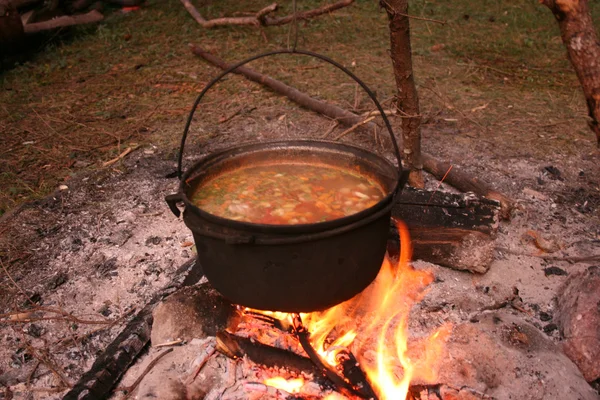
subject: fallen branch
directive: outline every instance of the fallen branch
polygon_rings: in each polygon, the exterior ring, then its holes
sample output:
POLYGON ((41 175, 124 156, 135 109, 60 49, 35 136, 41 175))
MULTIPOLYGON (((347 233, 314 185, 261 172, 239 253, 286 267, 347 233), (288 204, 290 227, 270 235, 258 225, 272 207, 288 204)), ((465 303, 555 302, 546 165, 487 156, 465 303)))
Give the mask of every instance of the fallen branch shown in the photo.
POLYGON ((278 7, 277 3, 274 3, 258 11, 254 16, 242 17, 229 17, 206 20, 189 0, 181 0, 181 1, 186 9, 190 14, 203 28, 210 29, 218 26, 235 25, 251 25, 256 26, 265 25, 264 19, 267 14, 275 11, 278 7))
POLYGON ((298 13, 294 16, 294 14, 289 15, 284 17, 274 18, 265 18, 265 25, 270 26, 287 24, 293 21, 295 16, 296 20, 307 20, 314 17, 324 14, 329 13, 341 8, 346 7, 352 4, 355 0, 343 0, 336 3, 326 5, 319 8, 298 13))
POLYGON ((306 20, 321 15, 326 14, 341 8, 348 6, 354 2, 354 0, 342 0, 336 3, 330 4, 314 9, 294 14, 288 15, 284 17, 271 18, 267 16, 278 9, 278 4, 274 3, 260 10, 253 15, 241 17, 228 17, 206 20, 191 2, 190 0, 180 0, 188 12, 203 28, 210 29, 215 27, 233 25, 268 26, 284 25, 292 22, 295 18, 298 20, 306 20))
MULTIPOLYGON (((302 92, 275 79, 247 67, 242 66, 232 72, 241 75, 252 81, 259 83, 284 96, 303 107, 326 116, 348 126, 359 124, 363 121, 363 117, 336 106, 313 98, 302 92)), ((447 183, 464 192, 473 192, 501 203, 503 218, 508 219, 514 203, 510 198, 492 188, 486 183, 461 171, 454 166, 445 178, 447 183)), ((422 153, 423 168, 441 180, 450 169, 450 164, 439 160, 426 153, 422 153)), ((191 51, 208 62, 224 70, 230 67, 228 63, 205 51, 198 46, 190 44, 191 51)), ((368 130, 373 131, 377 125, 371 121, 364 125, 368 130)))
MULTIPOLYGON (((259 83, 284 96, 306 108, 324 115, 345 125, 352 125, 360 123, 364 118, 334 105, 315 99, 300 91, 268 76, 260 73, 247 67, 239 67, 233 72, 241 75, 252 81, 259 83)), ((196 55, 202 58, 212 64, 224 70, 230 67, 231 65, 195 45, 190 45, 191 51, 196 55)), ((372 130, 377 125, 368 122, 367 127, 372 130)))
POLYGON ((31 34, 47 30, 82 24, 92 23, 101 21, 104 17, 101 13, 96 10, 93 10, 85 14, 69 16, 63 16, 46 21, 24 25, 24 32, 27 34, 31 34))
POLYGON ((103 163, 103 167, 106 167, 114 164, 125 157, 134 150, 135 150, 135 148, 129 147, 125 150, 115 158, 103 163))

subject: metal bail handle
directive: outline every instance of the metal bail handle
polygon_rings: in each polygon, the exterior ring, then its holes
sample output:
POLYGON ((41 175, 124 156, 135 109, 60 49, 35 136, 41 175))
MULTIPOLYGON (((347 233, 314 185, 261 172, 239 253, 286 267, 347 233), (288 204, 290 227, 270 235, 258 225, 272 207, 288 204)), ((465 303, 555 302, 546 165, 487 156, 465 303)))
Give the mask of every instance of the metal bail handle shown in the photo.
POLYGON ((405 185, 408 175, 402 171, 402 167, 400 151, 390 123, 381 105, 378 101, 375 95, 364 82, 363 82, 349 70, 335 61, 323 55, 309 51, 293 49, 282 49, 253 56, 237 63, 228 68, 208 83, 197 97, 191 110, 185 126, 180 148, 177 171, 180 181, 182 177, 182 166, 183 154, 188 133, 193 117, 198 106, 207 91, 224 77, 239 67, 255 60, 274 55, 285 54, 300 55, 304 55, 319 59, 336 67, 350 77, 361 86, 375 104, 385 124, 392 142, 396 158, 398 163, 399 173, 398 184, 396 190, 399 191, 405 185))

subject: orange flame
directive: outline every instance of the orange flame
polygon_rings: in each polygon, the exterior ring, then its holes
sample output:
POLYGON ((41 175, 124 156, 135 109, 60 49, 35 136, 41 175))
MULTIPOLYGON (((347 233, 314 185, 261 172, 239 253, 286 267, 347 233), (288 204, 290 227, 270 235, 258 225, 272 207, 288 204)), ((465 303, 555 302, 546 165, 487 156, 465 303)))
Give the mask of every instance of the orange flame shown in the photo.
POLYGON ((264 381, 264 384, 279 389, 283 390, 289 393, 299 393, 304 385, 305 382, 303 378, 288 379, 278 376, 277 377, 269 378, 264 381))
MULTIPOLYGON (((418 357, 409 352, 409 334, 408 327, 409 315, 413 305, 420 301, 426 293, 426 288, 434 279, 433 274, 427 271, 415 270, 410 263, 412 252, 408 230, 404 223, 396 220, 401 242, 399 260, 394 264, 387 255, 375 281, 359 295, 352 299, 322 312, 301 315, 304 325, 311 332, 310 341, 323 360, 334 368, 338 363, 336 357, 341 350, 351 347, 369 381, 381 400, 406 398, 411 381, 418 380, 424 383, 434 383, 437 378, 438 364, 442 357, 446 342, 451 332, 451 324, 442 325, 427 338, 411 342, 411 348, 419 347, 418 357), (357 326, 357 320, 362 324, 357 326)), ((283 313, 269 313, 268 315, 285 318, 291 322, 291 317, 283 313)))

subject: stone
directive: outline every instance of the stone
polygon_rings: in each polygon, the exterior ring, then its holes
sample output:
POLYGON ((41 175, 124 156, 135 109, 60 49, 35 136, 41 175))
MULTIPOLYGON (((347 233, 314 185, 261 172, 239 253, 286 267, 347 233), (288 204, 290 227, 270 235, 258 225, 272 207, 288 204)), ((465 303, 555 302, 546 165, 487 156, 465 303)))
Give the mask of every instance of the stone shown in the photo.
POLYGON ((452 388, 458 388, 454 394, 450 388, 444 399, 459 399, 482 398, 479 394, 484 393, 494 399, 500 400, 517 399, 523 400, 532 399, 564 399, 599 400, 598 395, 585 380, 574 363, 561 352, 560 348, 534 326, 527 322, 519 315, 514 315, 508 311, 504 310, 478 315, 477 323, 467 322, 456 325, 446 345, 447 353, 441 362, 439 375, 437 381, 451 384, 452 388))
POLYGON ((600 378, 600 266, 593 266, 584 271, 572 274, 558 291, 557 300, 557 310, 555 318, 563 340, 563 349, 566 355, 577 365, 588 382, 594 381, 600 378))
POLYGON ((236 308, 208 284, 208 282, 198 286, 186 287, 176 292, 156 307, 153 313, 153 322, 151 336, 151 342, 153 346, 179 339, 189 341, 195 338, 203 338, 209 336, 215 336, 217 332, 226 328, 237 325, 239 318, 236 308))

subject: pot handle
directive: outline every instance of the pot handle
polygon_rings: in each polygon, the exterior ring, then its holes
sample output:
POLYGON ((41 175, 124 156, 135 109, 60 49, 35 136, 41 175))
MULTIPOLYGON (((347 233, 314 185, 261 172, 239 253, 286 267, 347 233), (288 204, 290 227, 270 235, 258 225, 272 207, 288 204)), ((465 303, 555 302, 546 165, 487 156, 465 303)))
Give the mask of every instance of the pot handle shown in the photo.
POLYGON ((379 111, 387 129, 393 146, 399 169, 399 177, 397 185, 397 192, 400 191, 406 182, 408 175, 408 171, 403 171, 400 151, 390 123, 381 105, 378 101, 375 95, 364 82, 363 82, 349 70, 337 62, 323 55, 309 51, 293 49, 282 49, 256 55, 239 62, 229 67, 207 84, 197 97, 194 103, 187 120, 182 138, 178 157, 177 176, 181 181, 182 175, 182 166, 183 154, 188 133, 192 121, 197 107, 207 91, 224 77, 239 67, 255 60, 274 55, 285 54, 300 55, 304 55, 319 59, 336 67, 358 83, 371 99, 379 111))
POLYGON ((175 193, 175 194, 168 195, 165 197, 165 201, 166 201, 170 209, 177 218, 179 218, 181 214, 181 211, 177 205, 179 203, 184 201, 179 193, 175 193))

